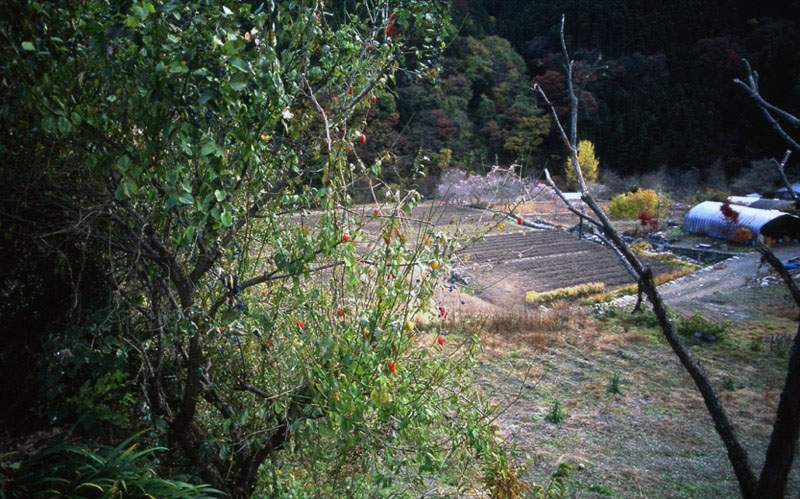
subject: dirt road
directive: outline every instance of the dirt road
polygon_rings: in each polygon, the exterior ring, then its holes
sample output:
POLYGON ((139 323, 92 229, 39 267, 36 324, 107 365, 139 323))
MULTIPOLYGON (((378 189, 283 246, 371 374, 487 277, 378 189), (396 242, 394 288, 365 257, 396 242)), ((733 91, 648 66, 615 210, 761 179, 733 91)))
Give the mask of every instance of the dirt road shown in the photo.
MULTIPOLYGON (((733 257, 689 275, 662 285, 659 288, 666 303, 675 309, 686 312, 700 311, 715 318, 733 320, 761 319, 765 311, 762 303, 767 298, 774 298, 783 285, 775 278, 775 274, 766 264, 762 265, 760 254, 754 252, 733 257)), ((793 257, 800 256, 800 245, 787 245, 774 249, 776 256, 784 262, 793 257)), ((635 297, 624 297, 618 301, 621 305, 635 302, 635 297)))

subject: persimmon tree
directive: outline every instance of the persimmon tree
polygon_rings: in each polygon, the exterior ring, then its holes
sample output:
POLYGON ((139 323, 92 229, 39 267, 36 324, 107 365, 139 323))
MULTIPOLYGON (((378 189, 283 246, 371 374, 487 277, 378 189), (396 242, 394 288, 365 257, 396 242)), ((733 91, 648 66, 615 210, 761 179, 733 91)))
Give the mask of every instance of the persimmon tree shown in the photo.
MULTIPOLYGON (((571 205, 550 178, 549 173, 545 170, 550 185, 572 212, 596 228, 599 237, 618 254, 623 264, 639 285, 639 297, 634 312, 639 310, 644 295, 650 303, 666 340, 695 384, 702 397, 715 428, 726 449, 743 498, 784 497, 800 431, 800 326, 793 342, 786 377, 764 463, 759 476, 753 470, 747 451, 742 445, 719 397, 702 365, 693 357, 680 338, 655 283, 651 269, 643 264, 630 249, 588 191, 578 155, 576 98, 570 82, 573 62, 569 56, 564 35, 565 19, 562 15, 560 30, 562 51, 565 60, 568 90, 573 107, 570 114, 569 132, 562 126, 555 108, 540 86, 533 87, 550 108, 556 126, 566 149, 583 202, 591 209, 593 215, 587 215, 571 205)), ((795 127, 798 123, 796 118, 763 100, 758 93, 751 73, 750 86, 741 83, 774 126, 777 122, 772 114, 779 115, 795 127)), ((759 251, 785 282, 796 304, 800 307, 800 290, 792 277, 767 246, 760 246, 759 251)), ((778 131, 793 149, 798 145, 778 126, 778 131)))
POLYGON ((407 66, 423 72, 429 53, 441 47, 447 33, 446 8, 435 0, 366 1, 358 4, 312 0, 223 4, 212 0, 136 1, 94 0, 65 7, 39 3, 15 4, 0 23, 2 40, 4 189, 3 220, 6 237, 28 240, 54 259, 60 245, 77 249, 62 267, 79 281, 91 261, 107 299, 50 338, 44 362, 57 399, 81 400, 52 417, 70 423, 69 411, 118 432, 150 426, 156 439, 170 445, 172 468, 196 470, 205 481, 234 497, 302 495, 312 488, 320 495, 372 496, 383 490, 425 490, 425 478, 476 462, 501 471, 506 458, 489 428, 484 405, 469 390, 474 340, 440 346, 417 330, 416 316, 433 310, 432 288, 446 268, 450 245, 446 239, 406 220, 419 197, 415 192, 390 191, 369 210, 353 208, 348 190, 357 177, 380 172, 380 162, 365 164, 349 152, 355 142, 366 143, 356 112, 373 104, 372 96, 407 66))

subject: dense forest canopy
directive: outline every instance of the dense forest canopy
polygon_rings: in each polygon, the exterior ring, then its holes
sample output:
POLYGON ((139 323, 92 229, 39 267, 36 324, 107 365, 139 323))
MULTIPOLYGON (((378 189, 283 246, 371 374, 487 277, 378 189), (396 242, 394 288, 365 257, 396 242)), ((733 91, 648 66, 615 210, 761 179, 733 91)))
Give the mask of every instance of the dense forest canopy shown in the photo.
POLYGON ((563 63, 556 27, 563 12, 568 19, 566 35, 577 62, 576 83, 580 88, 581 137, 594 141, 603 168, 624 175, 666 168, 677 171, 721 169, 730 177, 758 158, 781 155, 783 145, 732 79, 744 75, 741 59, 746 57, 763 76, 761 89, 766 98, 796 114, 800 107, 800 2, 731 2, 713 1, 651 2, 609 1, 595 2, 497 1, 461 0, 453 2, 458 36, 449 45, 435 75, 439 83, 397 80, 394 114, 371 121, 372 126, 392 129, 396 136, 386 143, 399 146, 403 154, 396 163, 407 169, 416 153, 422 150, 434 175, 447 163, 478 172, 489 164, 517 162, 534 169, 562 163, 563 151, 533 98, 530 85, 538 82, 564 112, 567 107, 563 63))

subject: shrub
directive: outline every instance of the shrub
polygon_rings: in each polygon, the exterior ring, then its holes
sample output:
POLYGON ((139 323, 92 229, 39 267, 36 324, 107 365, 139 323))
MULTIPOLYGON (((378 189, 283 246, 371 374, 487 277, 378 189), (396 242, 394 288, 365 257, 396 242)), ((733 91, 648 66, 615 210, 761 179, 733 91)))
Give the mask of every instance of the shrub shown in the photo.
POLYGON ((639 219, 641 227, 645 227, 649 226, 652 229, 657 231, 659 224, 658 218, 650 213, 649 211, 644 210, 639 213, 639 219))
POLYGON ((704 190, 696 194, 695 199, 697 203, 705 201, 725 202, 731 195, 729 191, 714 189, 709 187, 704 190))
POLYGON ((563 410, 563 409, 559 400, 555 400, 549 412, 545 415, 544 419, 548 422, 556 425, 562 423, 566 419, 566 415, 563 410))
MULTIPOLYGON (((439 1, 394 2, 396 18, 406 21, 402 38, 388 40, 381 28, 395 24, 357 4, 344 16, 323 16, 317 1, 220 4, 206 1, 109 4, 89 0, 78 7, 17 2, 2 32, 20 43, 5 44, 1 65, 6 88, 0 114, 13 117, 2 130, 7 204, 21 220, 14 234, 52 234, 52 246, 79 244, 86 251, 72 259, 75 280, 92 254, 102 269, 104 293, 114 308, 105 320, 92 320, 69 334, 54 334, 42 363, 76 366, 65 358, 81 359, 73 344, 91 336, 91 350, 82 365, 63 377, 78 381, 86 370, 92 380, 74 387, 59 380, 53 394, 76 414, 92 408, 105 428, 155 426, 170 446, 170 461, 193 467, 214 487, 232 495, 283 496, 379 496, 392 489, 395 476, 415 485, 449 470, 455 474, 458 452, 483 451, 496 445, 467 381, 478 344, 467 341, 457 357, 423 347, 405 320, 433 307, 431 295, 445 268, 413 274, 423 263, 450 260, 444 235, 426 246, 376 234, 396 234, 420 195, 385 186, 387 205, 374 216, 355 216, 349 192, 353 178, 366 174, 367 164, 349 162, 348 147, 368 143, 362 131, 368 88, 380 95, 398 66, 431 57, 449 30, 439 1), (69 205, 56 221, 35 219, 36 214, 69 205), (360 230, 366 223, 380 224, 373 233, 360 230), (42 166, 36 175, 27 175, 31 164, 42 166)), ((381 159, 369 171, 379 176, 381 159)))
POLYGON ((452 167, 447 169, 442 173, 435 194, 438 199, 451 202, 476 204, 492 202, 516 202, 548 196, 550 190, 532 179, 520 177, 511 168, 507 169, 496 167, 484 176, 471 174, 457 168, 452 167))
POLYGON ((603 292, 606 286, 601 282, 592 282, 569 287, 560 288, 553 290, 544 292, 528 291, 525 296, 526 302, 533 305, 551 302, 560 299, 567 299, 581 297, 603 292))
POLYGON ((731 185, 732 189, 738 193, 745 194, 753 192, 762 192, 780 183, 780 178, 778 169, 772 159, 768 158, 751 161, 749 166, 742 169, 738 176, 734 179, 731 185))
POLYGON ((730 323, 723 321, 718 321, 710 320, 706 318, 698 312, 697 312, 688 317, 679 316, 675 321, 675 325, 678 333, 683 336, 689 337, 693 335, 697 332, 701 333, 705 336, 709 335, 713 335, 717 340, 724 339, 727 335, 730 329, 730 323))
POLYGON ((728 202, 723 202, 720 207, 720 211, 727 222, 725 223, 734 224, 738 223, 739 219, 739 212, 735 211, 728 202))
POLYGON ((669 197, 663 194, 660 196, 653 190, 649 189, 645 189, 630 193, 619 194, 613 197, 609 206, 609 212, 612 217, 619 219, 625 219, 638 218, 642 212, 647 212, 650 216, 659 218, 665 210, 671 203, 669 197))
POLYGON ((607 388, 607 393, 611 394, 620 395, 622 394, 621 382, 621 378, 619 373, 614 373, 610 380, 609 386, 607 388))

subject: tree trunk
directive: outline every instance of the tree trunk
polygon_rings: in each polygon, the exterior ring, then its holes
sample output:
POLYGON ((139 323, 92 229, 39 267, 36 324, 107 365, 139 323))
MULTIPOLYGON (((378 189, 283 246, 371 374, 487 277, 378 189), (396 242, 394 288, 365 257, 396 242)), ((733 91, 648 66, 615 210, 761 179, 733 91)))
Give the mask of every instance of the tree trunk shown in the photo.
POLYGON ((800 326, 795 337, 784 388, 780 398, 776 418, 767 452, 764 466, 757 486, 756 497, 781 497, 785 495, 788 478, 795 454, 800 426, 800 326))

